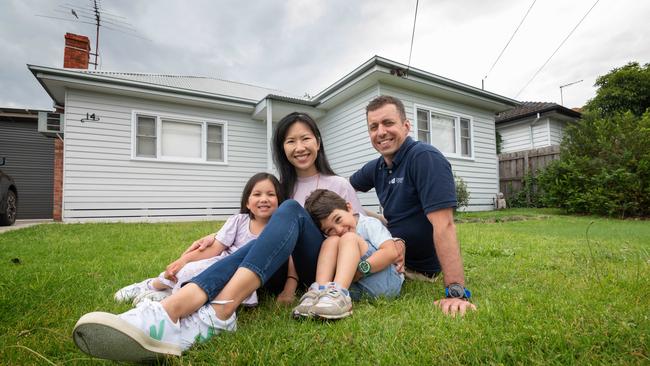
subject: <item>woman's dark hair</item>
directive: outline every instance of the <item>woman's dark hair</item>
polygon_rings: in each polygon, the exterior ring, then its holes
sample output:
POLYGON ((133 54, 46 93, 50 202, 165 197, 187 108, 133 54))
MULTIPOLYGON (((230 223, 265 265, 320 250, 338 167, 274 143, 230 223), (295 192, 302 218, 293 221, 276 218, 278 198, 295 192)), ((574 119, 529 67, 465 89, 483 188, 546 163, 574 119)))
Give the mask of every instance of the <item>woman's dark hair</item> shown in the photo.
POLYGON ((282 203, 286 197, 281 190, 280 184, 277 178, 272 174, 264 172, 260 172, 252 176, 247 182, 243 190, 241 200, 240 209, 240 213, 244 213, 248 214, 254 220, 254 216, 247 206, 248 199, 252 192, 254 187, 257 183, 265 180, 269 180, 273 185, 277 195, 278 205, 282 203))
POLYGON ((284 151, 284 141, 288 131, 293 124, 300 122, 308 126, 316 138, 320 146, 315 163, 316 168, 318 172, 327 175, 336 175, 330 166, 326 156, 325 149, 322 140, 321 134, 314 120, 306 113, 293 112, 280 120, 275 127, 273 135, 273 153, 275 165, 278 170, 284 196, 290 198, 293 194, 297 179, 295 168, 288 160, 284 151))

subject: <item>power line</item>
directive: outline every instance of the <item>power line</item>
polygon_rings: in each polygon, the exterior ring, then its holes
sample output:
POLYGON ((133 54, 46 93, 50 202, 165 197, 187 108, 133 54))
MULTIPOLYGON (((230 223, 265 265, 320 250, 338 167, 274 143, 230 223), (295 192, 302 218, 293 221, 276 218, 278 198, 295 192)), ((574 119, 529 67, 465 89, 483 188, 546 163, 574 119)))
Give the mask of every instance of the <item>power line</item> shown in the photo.
MULTIPOLYGON (((501 57, 521 26, 530 12, 534 5, 536 1, 537 0, 534 0, 521 20, 519 24, 510 38, 492 65, 489 70, 485 75, 483 79, 483 81, 486 80, 489 74, 493 69, 501 57)), ((483 82, 482 81, 482 86, 483 86, 483 82)))
POLYGON ((522 93, 541 71, 548 63, 551 59, 568 39, 583 21, 597 4, 601 0, 596 0, 589 10, 585 14, 576 25, 569 33, 555 50, 551 55, 544 63, 535 73, 519 92, 516 94, 515 98, 518 98, 521 93, 522 93))
POLYGON ((416 0, 415 14, 414 17, 412 35, 410 49, 408 62, 407 69, 407 74, 410 67, 411 59, 413 46, 414 40, 414 36, 416 24, 417 14, 419 2, 419 0, 416 0))

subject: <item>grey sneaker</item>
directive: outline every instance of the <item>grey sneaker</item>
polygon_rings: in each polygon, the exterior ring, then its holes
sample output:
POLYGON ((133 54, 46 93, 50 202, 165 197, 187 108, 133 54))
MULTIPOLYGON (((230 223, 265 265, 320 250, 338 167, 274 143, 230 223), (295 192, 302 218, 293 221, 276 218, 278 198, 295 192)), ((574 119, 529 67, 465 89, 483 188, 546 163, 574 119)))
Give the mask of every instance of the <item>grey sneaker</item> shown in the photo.
POLYGON ((140 303, 145 299, 156 302, 160 302, 161 301, 172 294, 172 289, 162 290, 153 290, 148 290, 141 293, 136 296, 133 300, 133 305, 136 306, 140 303))
POLYGON ((150 278, 138 283, 135 283, 128 286, 122 288, 115 293, 114 298, 117 302, 124 302, 131 301, 139 295, 152 290, 152 289, 148 284, 152 279, 150 278))
POLYGON ((310 310, 313 305, 317 303, 321 291, 317 283, 313 283, 308 290, 300 299, 299 305, 294 308, 292 312, 293 317, 297 319, 311 316, 310 310))
POLYGON ((352 301, 348 291, 345 289, 339 288, 331 282, 320 295, 317 303, 310 308, 309 312, 314 316, 326 319, 341 319, 350 316, 352 313, 352 301))

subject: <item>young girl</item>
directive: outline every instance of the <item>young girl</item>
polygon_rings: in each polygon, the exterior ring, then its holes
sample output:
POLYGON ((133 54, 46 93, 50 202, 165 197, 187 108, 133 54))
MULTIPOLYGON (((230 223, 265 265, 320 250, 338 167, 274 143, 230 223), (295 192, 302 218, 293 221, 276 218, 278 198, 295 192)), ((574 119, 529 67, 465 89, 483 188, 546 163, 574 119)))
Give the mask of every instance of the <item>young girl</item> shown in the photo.
MULTIPOLYGON (((179 290, 181 286, 216 262, 231 254, 250 241, 256 238, 266 225, 274 211, 283 200, 283 195, 276 177, 267 173, 257 173, 249 179, 244 188, 241 200, 240 213, 230 217, 218 232, 209 236, 213 243, 210 247, 202 251, 197 249, 184 252, 178 259, 167 266, 165 271, 156 278, 151 278, 125 287, 116 292, 115 297, 117 301, 133 301, 134 306, 144 299, 159 301, 179 290)), ((292 281, 279 298, 293 297, 296 281, 292 281)), ((254 292, 242 304, 248 306, 257 306, 257 296, 254 292)), ((208 241, 208 236, 200 240, 208 241)))

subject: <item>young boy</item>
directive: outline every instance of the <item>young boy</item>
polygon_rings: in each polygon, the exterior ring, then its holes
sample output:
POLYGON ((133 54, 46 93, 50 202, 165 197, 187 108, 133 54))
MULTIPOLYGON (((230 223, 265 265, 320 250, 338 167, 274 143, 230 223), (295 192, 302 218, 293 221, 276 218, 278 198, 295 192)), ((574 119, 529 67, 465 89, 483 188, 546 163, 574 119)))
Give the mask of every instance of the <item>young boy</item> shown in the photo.
POLYGON ((394 239, 380 221, 374 218, 354 214, 351 205, 334 192, 323 189, 316 189, 306 200, 304 206, 314 221, 327 237, 321 247, 317 266, 316 281, 302 297, 299 305, 293 309, 293 316, 297 318, 302 317, 315 316, 327 319, 340 319, 352 314, 352 298, 357 300, 364 296, 371 298, 382 297, 395 297, 399 295, 404 276, 398 273, 393 263, 399 255, 394 239))

